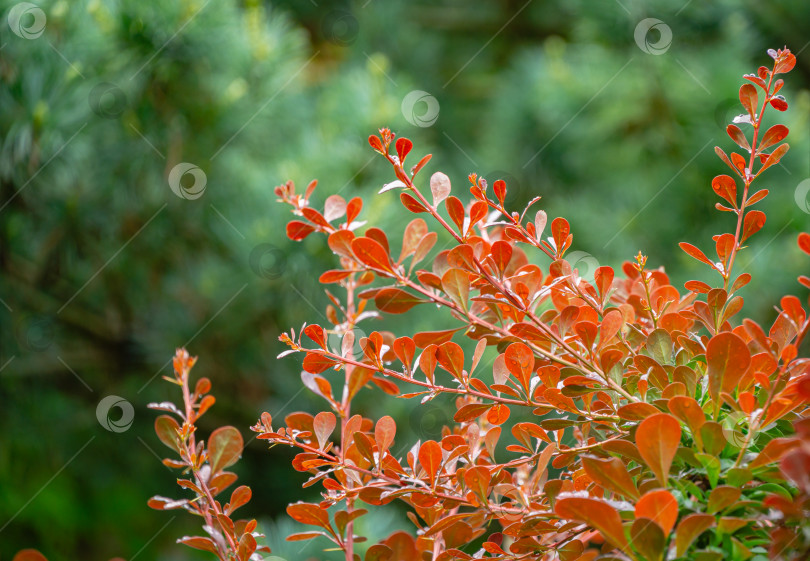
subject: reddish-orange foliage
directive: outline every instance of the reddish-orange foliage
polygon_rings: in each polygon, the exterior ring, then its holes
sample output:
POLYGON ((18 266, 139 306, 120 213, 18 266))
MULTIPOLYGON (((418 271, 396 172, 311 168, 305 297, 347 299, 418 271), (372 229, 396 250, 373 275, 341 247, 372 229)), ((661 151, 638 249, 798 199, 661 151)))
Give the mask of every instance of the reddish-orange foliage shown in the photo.
MULTIPOLYGON (((298 522, 318 529, 290 536, 291 541, 323 537, 343 551, 347 560, 358 559, 354 522, 373 507, 399 500, 411 507, 416 538, 400 531, 367 549, 365 560, 543 559, 589 560, 603 554, 609 559, 657 560, 665 557, 746 559, 757 553, 780 559, 804 559, 809 552, 807 511, 810 506, 810 359, 798 356, 810 323, 798 297, 785 296, 768 331, 749 319, 738 320, 750 274, 734 274, 735 260, 747 239, 765 226, 765 214, 751 208, 769 193, 750 189, 755 180, 787 152, 785 125, 762 128, 766 109, 787 110, 779 75, 791 71, 796 59, 787 49, 769 52, 775 64, 746 76, 739 97, 745 113, 726 129, 743 154, 715 149, 733 175, 717 175, 710 186, 723 202, 715 206, 736 218, 732 231, 714 236, 716 259, 690 243, 680 244, 684 251, 719 274, 719 287, 692 280, 680 291, 661 268, 651 270, 642 254, 623 265, 621 277, 610 267, 599 267, 592 278, 582 278, 563 257, 574 242, 568 221, 530 210, 539 197, 518 213, 504 207, 507 185, 499 179, 491 188, 476 174, 469 175, 471 201, 465 204, 444 173, 434 173, 426 190, 421 174, 431 155, 405 166, 414 144, 384 128, 368 141, 392 167, 396 180, 382 190, 398 189, 405 210, 428 217, 440 230, 434 233, 420 215, 407 224, 396 259, 387 233, 358 221, 363 200, 330 196, 321 212, 313 206, 314 180, 301 195, 291 181, 275 189, 280 200, 290 205, 296 218, 287 225, 287 236, 296 240, 323 233, 340 266, 323 274, 320 282, 339 285, 347 294, 342 300, 330 294, 329 326, 312 325, 280 336, 291 353, 303 353, 303 383, 325 401, 327 412, 291 414, 279 422, 265 412, 253 429, 261 440, 297 448, 293 469, 312 474, 305 486, 320 485, 320 504, 295 503, 286 510, 298 522), (371 386, 398 398, 428 400, 442 393, 456 397, 455 423, 444 428, 440 439, 414 443, 403 457, 395 456, 396 424, 389 416, 374 421, 351 409, 355 395, 371 386), (379 329, 355 341, 355 327, 368 318, 406 313, 427 303, 442 309, 458 323, 454 329, 406 335, 379 329), (422 269, 441 232, 454 246, 437 251, 422 269), (551 260, 545 269, 531 261, 538 254, 551 260), (480 366, 486 352, 493 358, 491 370, 480 366), (480 545, 477 553, 462 549, 473 541, 480 545)), ((159 438, 181 458, 165 464, 192 472, 180 485, 192 491, 192 500, 151 499, 155 508, 183 507, 203 517, 210 536, 183 538, 182 543, 213 552, 221 559, 247 559, 256 550, 255 521, 232 521, 231 512, 251 498, 247 487, 238 488, 224 507, 213 498, 236 479, 224 469, 237 460, 243 443, 236 428, 218 429, 205 445, 194 438, 194 422, 213 402, 205 379, 190 393, 187 374, 193 362, 182 349, 175 358, 176 379, 183 391, 184 409, 158 405, 181 419, 160 416, 155 424, 159 438)), ((810 255, 810 234, 799 235, 799 247, 810 255)))

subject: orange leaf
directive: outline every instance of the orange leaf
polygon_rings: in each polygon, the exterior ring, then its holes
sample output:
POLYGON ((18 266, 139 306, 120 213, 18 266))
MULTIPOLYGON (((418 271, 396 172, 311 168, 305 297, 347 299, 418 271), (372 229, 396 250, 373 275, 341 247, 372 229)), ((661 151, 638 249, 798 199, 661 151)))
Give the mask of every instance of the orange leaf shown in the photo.
POLYGON ((686 424, 694 435, 698 434, 700 428, 706 421, 705 414, 699 404, 694 398, 687 396, 675 396, 669 400, 668 405, 669 410, 680 420, 686 424))
POLYGON ((455 196, 449 196, 445 201, 446 209, 451 219, 459 230, 459 232, 463 234, 462 230, 465 214, 463 203, 455 196))
POLYGON ((374 296, 375 304, 378 309, 384 312, 392 314, 400 314, 406 312, 416 305, 427 302, 402 289, 392 287, 388 287, 378 290, 374 296))
POLYGON ((741 241, 744 241, 763 227, 766 221, 766 216, 764 212, 756 210, 751 210, 745 217, 741 241))
POLYGON ((799 440, 792 438, 774 438, 768 442, 754 460, 748 465, 749 469, 753 469, 779 460, 785 453, 799 444, 799 440))
POLYGON ((235 463, 241 455, 243 447, 243 440, 239 430, 231 426, 226 426, 217 429, 210 434, 208 445, 208 460, 211 467, 212 474, 216 474, 223 469, 235 463))
POLYGON ((462 375, 464 363, 464 353, 460 346, 452 341, 448 341, 440 345, 436 353, 436 357, 440 366, 452 374, 458 380, 462 380, 462 375))
POLYGON ((687 254, 696 259, 700 261, 713 267, 714 269, 714 265, 702 251, 693 245, 682 241, 679 245, 687 254))
POLYGON ((706 353, 708 365, 709 392, 715 402, 719 406, 719 397, 721 392, 732 393, 736 388, 740 380, 750 365, 751 356, 746 344, 740 337, 731 332, 723 332, 714 336, 708 343, 706 353))
POLYGON ((436 442, 432 440, 428 440, 421 446, 418 454, 419 462, 428 474, 432 486, 434 482, 442 461, 442 453, 440 445, 436 442))
POLYGON ((463 270, 456 268, 451 268, 444 273, 441 280, 442 287, 445 292, 457 306, 466 312, 468 308, 468 302, 470 287, 469 274, 463 270))
POLYGON ((648 492, 640 498, 636 504, 635 511, 636 518, 647 518, 652 520, 658 524, 664 532, 665 535, 669 535, 676 522, 678 514, 678 504, 676 499, 670 492, 664 489, 660 489, 648 492))
POLYGON ((321 412, 314 416, 313 425, 313 429, 320 449, 324 448, 336 425, 336 418, 334 414, 330 412, 321 412))
POLYGON ((286 510, 289 516, 298 522, 303 524, 319 526, 331 530, 328 512, 320 507, 319 505, 300 502, 289 505, 286 510))
POLYGON ((378 420, 375 427, 374 436, 381 458, 384 453, 390 446, 393 443, 396 432, 396 424, 392 417, 388 416, 384 416, 378 420))
POLYGON ((676 532, 676 555, 680 557, 684 556, 689 547, 700 534, 711 527, 715 524, 715 517, 707 514, 695 513, 684 517, 678 525, 676 532))
POLYGON ((628 548, 627 540, 619 513, 614 507, 598 499, 579 497, 558 498, 555 505, 555 513, 563 518, 581 521, 597 529, 613 545, 624 550, 628 548))
POLYGON ((33 549, 25 549, 18 552, 14 557, 12 561, 47 561, 46 557, 37 550, 33 549))
POLYGON ((739 91, 739 97, 742 104, 750 116, 752 121, 755 121, 758 102, 758 96, 755 86, 747 83, 742 85, 739 91))
POLYGON ((666 488, 669 471, 681 438, 681 429, 677 420, 672 416, 666 413, 660 413, 651 416, 642 421, 636 430, 636 442, 639 452, 644 460, 656 476, 660 484, 666 488))
POLYGON ((530 381, 535 362, 535 358, 531 349, 523 343, 517 342, 509 345, 504 354, 505 364, 510 373, 520 382, 526 392, 530 390, 530 381))
POLYGON ((356 258, 369 267, 375 269, 389 272, 393 271, 389 262, 389 257, 382 245, 370 238, 365 237, 361 237, 353 240, 351 244, 352 250, 356 258))

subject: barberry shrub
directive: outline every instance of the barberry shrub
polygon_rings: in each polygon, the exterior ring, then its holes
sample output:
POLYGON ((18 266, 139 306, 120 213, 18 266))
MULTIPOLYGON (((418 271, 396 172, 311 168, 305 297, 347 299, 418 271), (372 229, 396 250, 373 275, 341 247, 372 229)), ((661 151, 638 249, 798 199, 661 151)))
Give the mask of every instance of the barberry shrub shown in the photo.
MULTIPOLYGON (((693 244, 681 243, 684 251, 717 273, 716 285, 689 280, 682 291, 673 286, 664 270, 647 266, 647 256, 623 264, 621 277, 611 267, 598 267, 592 278, 583 278, 563 258, 572 245, 569 223, 561 217, 550 222, 542 209, 529 214, 539 197, 519 213, 504 208, 507 186, 496 180, 491 188, 475 174, 469 176, 472 201, 467 205, 454 195, 448 177, 438 172, 419 187, 429 154, 408 169, 404 166, 413 144, 384 128, 369 144, 392 166, 396 179, 382 191, 397 190, 404 209, 424 216, 450 237, 455 247, 435 252, 429 267, 420 269, 440 235, 419 215, 407 225, 395 260, 387 232, 358 221, 364 202, 327 197, 323 211, 314 209, 314 180, 301 195, 291 181, 275 190, 297 217, 287 225, 287 236, 300 241, 313 233, 325 234, 340 267, 320 275, 322 284, 338 285, 344 297, 329 292, 328 326, 306 325, 279 337, 290 348, 281 355, 303 354, 302 383, 324 400, 325 410, 311 414, 297 411, 279 422, 266 412, 252 430, 271 445, 286 445, 299 450, 291 466, 312 475, 303 487, 320 486, 322 501, 288 505, 287 514, 301 523, 315 528, 289 537, 289 541, 323 537, 344 552, 347 561, 360 559, 355 522, 369 511, 399 500, 410 508, 409 518, 416 527, 414 534, 397 532, 381 542, 364 546, 366 561, 467 560, 468 559, 589 561, 594 559, 807 559, 810 554, 810 359, 798 357, 810 320, 796 295, 781 298, 775 322, 768 329, 740 316, 749 273, 735 274, 734 263, 745 243, 765 225, 765 214, 752 208, 769 194, 751 187, 766 169, 779 162, 789 145, 781 143, 789 132, 781 123, 765 128, 764 114, 787 110, 787 102, 780 92, 786 74, 796 63, 789 50, 769 51, 774 64, 747 75, 739 93, 744 112, 727 126, 741 153, 715 149, 731 174, 718 175, 710 184, 720 201, 715 207, 734 218, 731 231, 713 236, 715 259, 693 244), (415 408, 441 394, 455 396, 454 424, 443 428, 441 439, 413 443, 404 458, 393 455, 396 422, 388 415, 374 421, 351 408, 360 391, 376 391, 412 401, 415 408), (355 340, 356 328, 368 321, 431 304, 452 317, 457 327, 441 331, 395 334, 381 329, 355 340), (532 261, 542 253, 552 261, 545 271, 532 261)), ((258 559, 256 520, 234 520, 232 512, 250 499, 249 487, 221 496, 237 477, 226 470, 242 453, 242 435, 233 426, 215 430, 206 441, 196 440, 196 421, 214 402, 208 380, 202 379, 190 390, 189 372, 195 360, 179 349, 174 361, 175 377, 168 379, 182 388, 183 406, 152 405, 167 412, 155 421, 158 438, 179 456, 163 462, 189 476, 178 481, 193 496, 177 500, 154 497, 149 504, 157 509, 183 508, 203 518, 204 536, 184 537, 179 542, 212 552, 222 561, 258 559)), ((810 255, 810 234, 799 235, 799 247, 810 255)))

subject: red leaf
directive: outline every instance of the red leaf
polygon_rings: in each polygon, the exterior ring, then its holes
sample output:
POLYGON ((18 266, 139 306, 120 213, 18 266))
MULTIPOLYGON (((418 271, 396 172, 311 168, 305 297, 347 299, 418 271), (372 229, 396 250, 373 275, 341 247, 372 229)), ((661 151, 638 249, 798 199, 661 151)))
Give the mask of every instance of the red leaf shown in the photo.
POLYGON ((326 334, 324 329, 320 326, 315 324, 311 324, 304 329, 304 334, 319 346, 323 349, 326 349, 326 334))
POLYGON ((436 442, 432 440, 428 440, 420 447, 418 455, 419 462, 428 474, 431 486, 434 482, 442 461, 442 453, 440 445, 436 442))
POLYGON ((296 241, 300 241, 304 239, 316 229, 308 223, 295 220, 290 222, 286 226, 286 232, 289 239, 296 241))
POLYGON ((328 240, 328 244, 331 250, 336 254, 343 257, 352 257, 351 244, 355 236, 351 231, 345 230, 339 230, 329 235, 328 240))
POLYGON ((720 392, 732 393, 736 388, 740 380, 747 370, 751 361, 751 356, 747 346, 741 338, 732 332, 723 332, 711 338, 707 346, 706 355, 708 364, 707 369, 709 388, 709 392, 715 402, 716 406, 719 406, 720 392))
POLYGON ((352 250, 357 259, 372 269, 393 272, 388 255, 382 245, 372 239, 363 237, 352 240, 352 250))
POLYGON ((475 403, 462 406, 456 413, 454 416, 454 420, 460 423, 473 421, 489 410, 491 406, 490 404, 478 404, 475 403))
POLYGON ((493 425, 500 425, 504 423, 508 419, 510 415, 510 411, 509 407, 503 404, 496 404, 488 411, 487 416, 487 421, 493 425))
POLYGON ((363 200, 359 197, 354 197, 347 203, 346 214, 347 220, 347 224, 351 224, 359 214, 361 210, 363 205, 363 200))
POLYGON ((749 151, 750 153, 751 147, 749 143, 744 134, 740 128, 733 124, 729 124, 726 130, 729 135, 740 147, 749 151))
POLYGON ((368 139, 369 144, 374 150, 379 152, 385 155, 385 151, 382 143, 379 137, 375 135, 371 135, 368 139))
POLYGON ((803 232, 799 234, 797 241, 799 248, 804 252, 810 256, 810 233, 803 232))
POLYGON ((767 443, 761 451, 748 466, 749 469, 754 469, 761 466, 767 465, 773 462, 779 461, 786 452, 794 448, 800 444, 800 440, 793 438, 774 438, 767 443))
POLYGON ((681 439, 681 429, 677 420, 671 415, 664 413, 660 413, 648 417, 639 424, 636 433, 636 442, 639 452, 662 486, 666 487, 669 471, 681 439))
POLYGON ((599 266, 594 273, 594 279, 600 295, 604 301, 612 286, 615 273, 611 267, 607 266, 599 266))
POLYGON ((460 233, 464 234, 462 230, 465 216, 464 207, 461 201, 456 196, 450 196, 445 201, 446 210, 451 219, 458 229, 460 233))
POLYGON ((413 147, 413 143, 407 138, 402 137, 396 140, 395 147, 396 151, 399 158, 400 164, 404 164, 406 157, 413 147))
POLYGON ((303 361, 303 367, 305 371, 314 374, 318 374, 328 369, 336 364, 336 362, 330 358, 321 354, 310 352, 305 357, 303 361))
POLYGON ((331 270, 325 272, 320 275, 319 280, 320 284, 326 284, 337 283, 351 275, 351 271, 337 270, 331 270))
POLYGON ((758 153, 775 144, 782 141, 788 136, 789 130, 787 127, 781 124, 777 124, 769 128, 763 136, 757 148, 758 153))
POLYGON ((410 371, 415 352, 415 343, 410 337, 399 337, 394 341, 393 350, 398 359, 405 365, 408 370, 410 371))
POLYGON ((417 347, 423 349, 432 344, 436 344, 437 345, 449 341, 460 328, 441 331, 421 332, 414 335, 413 339, 417 347))
POLYGON ((375 428, 374 434, 381 460, 385 451, 389 449, 394 440, 396 432, 396 424, 392 417, 388 416, 384 416, 377 421, 375 428))
POLYGON ((661 528, 665 535, 669 535, 676 522, 678 513, 678 504, 676 499, 669 491, 661 489, 648 492, 639 499, 635 507, 635 518, 647 518, 657 523, 661 528))
POLYGON ((740 176, 740 170, 735 167, 729 159, 723 150, 719 147, 715 147, 715 151, 718 156, 725 163, 733 170, 740 176))
POLYGON ((526 345, 520 342, 516 342, 509 345, 504 354, 504 358, 506 366, 509 371, 521 384, 526 392, 528 393, 530 389, 530 381, 532 373, 534 369, 535 359, 532 350, 526 345))
POLYGON ((247 486, 243 485, 238 487, 232 492, 228 508, 226 514, 230 515, 233 511, 249 502, 252 496, 252 490, 247 486))
POLYGON ((714 265, 702 251, 696 247, 691 244, 682 241, 679 245, 687 254, 696 259, 711 266, 714 269, 714 265))
POLYGON ((783 112, 788 109, 788 105, 784 97, 780 95, 772 97, 769 103, 778 111, 783 112))
MULTIPOLYGON (((38 551, 34 549, 25 549, 18 552, 17 553, 11 561, 47 561, 46 557, 38 551)), ((217 549, 214 549, 215 554, 217 549)))
POLYGON ((598 499, 575 497, 565 497, 557 500, 554 509, 556 514, 567 519, 582 521, 596 529, 614 546, 625 550, 629 548, 620 516, 617 510, 612 506, 598 499))
POLYGON ((319 526, 331 531, 328 512, 320 507, 319 505, 300 502, 289 505, 286 510, 289 516, 298 522, 303 524, 319 526))
POLYGON ((464 353, 460 346, 452 341, 448 341, 439 346, 436 355, 439 365, 453 375, 457 380, 461 380, 464 363, 464 353))
MULTIPOLYGON (((211 538, 196 536, 193 537, 185 536, 177 540, 181 544, 200 550, 208 551, 219 555, 219 552, 215 544, 211 538)), ((38 558, 24 558, 18 559, 15 555, 14 561, 34 561, 38 558)))
POLYGON ((405 208, 410 211, 414 213, 420 213, 427 212, 427 208, 420 202, 408 193, 404 192, 400 194, 400 199, 405 208))
POLYGON ((330 437, 336 426, 336 418, 334 414, 330 412, 321 412, 314 416, 313 425, 313 429, 320 449, 324 449, 330 437))
POLYGON ((225 426, 217 429, 210 434, 208 445, 208 460, 211 467, 212 474, 216 474, 225 468, 235 463, 241 455, 243 447, 243 440, 239 430, 231 426, 225 426))
POLYGON ((570 233, 570 225, 564 218, 558 217, 553 220, 551 225, 552 235, 555 242, 556 249, 558 254, 561 254, 562 250, 564 249, 565 243, 570 233))
POLYGON ((453 268, 446 271, 440 280, 444 291, 456 305, 466 312, 468 309, 468 302, 470 287, 469 276, 467 272, 461 269, 453 268))
POLYGON ((470 219, 465 236, 469 236, 475 225, 487 216, 488 210, 488 204, 482 201, 477 201, 470 207, 470 219))
POLYGON ((725 200, 735 208, 737 208, 736 198, 737 199, 736 183, 734 179, 727 175, 718 175, 712 181, 712 188, 716 194, 725 200))
POLYGON ((498 240, 491 245, 490 255, 496 266, 499 273, 502 275, 509 263, 512 257, 513 251, 512 245, 507 242, 502 240, 498 240))
POLYGON ((741 241, 743 242, 763 227, 766 221, 766 217, 765 213, 757 210, 752 210, 745 217, 741 241))
POLYGON ((411 170, 412 176, 415 176, 429 161, 432 157, 432 154, 426 154, 411 170))
POLYGON ((486 500, 488 495, 488 491, 491 479, 491 475, 489 469, 483 466, 475 466, 466 470, 464 474, 464 482, 467 488, 473 492, 482 502, 486 500))
POLYGON ((758 102, 758 97, 756 89, 753 84, 743 84, 739 91, 739 97, 742 104, 750 116, 752 121, 755 121, 758 102))
POLYGON ((768 155, 766 160, 760 169, 757 173, 757 176, 763 172, 766 169, 779 162, 781 159, 789 149, 789 144, 782 144, 775 149, 770 155, 768 155))
POLYGON ((779 62, 776 65, 774 69, 774 74, 786 73, 793 69, 796 63, 796 57, 792 53, 788 53, 783 55, 779 62))
POLYGON ((419 298, 404 290, 396 288, 389 287, 380 289, 376 294, 374 298, 376 307, 384 312, 394 314, 400 314, 406 312, 416 305, 427 301, 419 298))

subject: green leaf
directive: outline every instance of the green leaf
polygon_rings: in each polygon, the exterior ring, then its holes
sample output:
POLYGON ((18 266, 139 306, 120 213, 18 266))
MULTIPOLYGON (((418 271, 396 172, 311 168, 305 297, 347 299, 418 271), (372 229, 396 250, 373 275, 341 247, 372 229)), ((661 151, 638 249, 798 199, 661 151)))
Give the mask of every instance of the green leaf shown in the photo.
POLYGON ((662 557, 665 544, 665 536, 660 526, 653 521, 647 518, 638 518, 633 523, 630 530, 631 539, 633 547, 648 561, 659 561, 662 557))

